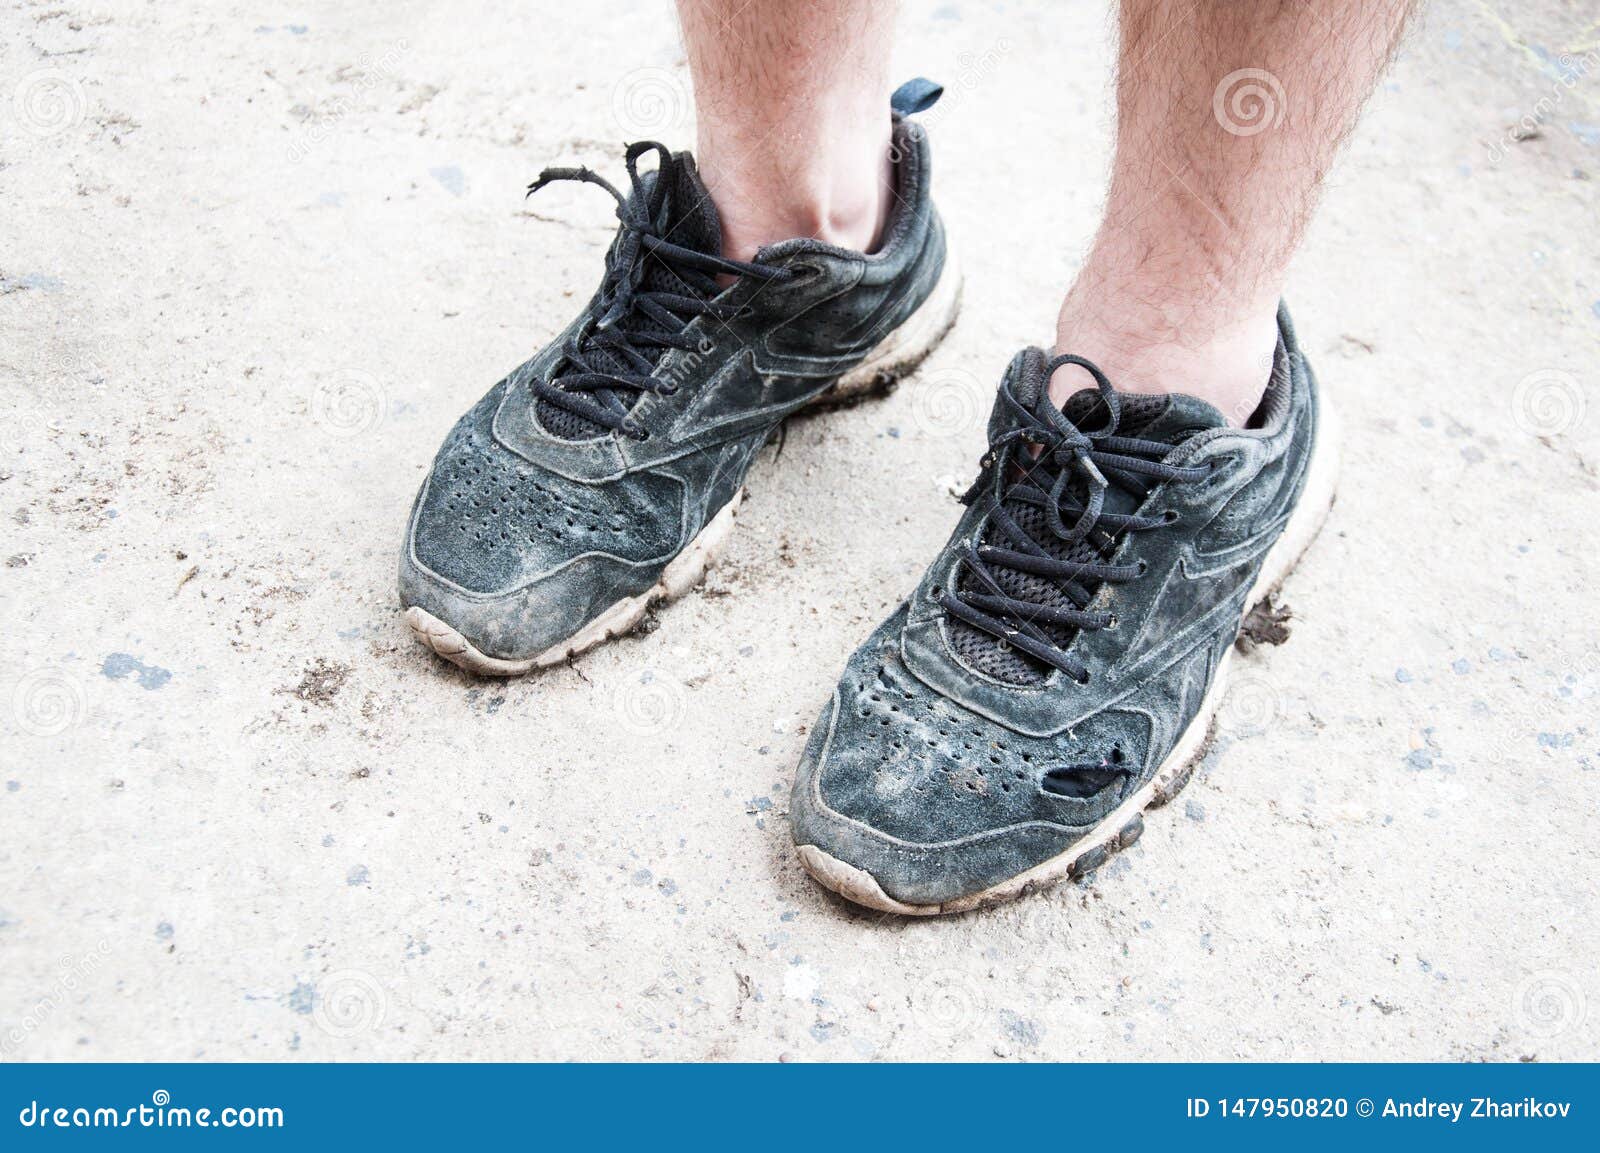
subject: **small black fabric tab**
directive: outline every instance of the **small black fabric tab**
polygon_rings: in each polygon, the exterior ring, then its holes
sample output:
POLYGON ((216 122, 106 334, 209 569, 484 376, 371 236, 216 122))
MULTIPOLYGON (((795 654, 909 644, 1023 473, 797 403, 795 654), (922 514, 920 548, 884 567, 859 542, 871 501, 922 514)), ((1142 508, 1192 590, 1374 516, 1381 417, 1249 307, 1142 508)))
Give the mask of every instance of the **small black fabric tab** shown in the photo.
POLYGON ((901 116, 908 116, 923 112, 932 107, 943 93, 943 86, 922 77, 916 77, 899 86, 891 96, 891 110, 901 116))

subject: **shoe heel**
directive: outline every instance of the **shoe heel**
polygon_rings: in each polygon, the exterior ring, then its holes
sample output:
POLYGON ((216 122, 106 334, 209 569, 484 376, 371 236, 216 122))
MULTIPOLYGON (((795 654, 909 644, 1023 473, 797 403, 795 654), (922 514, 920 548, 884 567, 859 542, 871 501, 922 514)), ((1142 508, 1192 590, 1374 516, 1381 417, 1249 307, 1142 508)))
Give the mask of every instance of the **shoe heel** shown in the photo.
POLYGON ((937 347, 952 328, 960 311, 963 279, 959 264, 952 250, 948 250, 938 284, 915 311, 871 349, 861 362, 837 379, 830 387, 808 401, 800 411, 843 404, 871 394, 889 391, 898 381, 908 375, 937 347))

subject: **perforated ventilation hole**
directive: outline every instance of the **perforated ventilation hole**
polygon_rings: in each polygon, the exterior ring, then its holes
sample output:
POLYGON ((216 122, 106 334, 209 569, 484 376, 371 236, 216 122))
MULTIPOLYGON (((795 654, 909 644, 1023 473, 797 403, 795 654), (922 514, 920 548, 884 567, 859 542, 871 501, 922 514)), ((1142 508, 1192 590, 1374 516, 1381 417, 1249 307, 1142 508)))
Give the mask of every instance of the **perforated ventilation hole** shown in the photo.
POLYGON ((585 499, 585 492, 576 486, 559 487, 544 483, 541 473, 528 464, 503 457, 474 429, 459 433, 446 445, 445 460, 436 475, 441 486, 441 507, 452 520, 455 532, 478 543, 488 553, 516 547, 523 541, 533 544, 551 541, 563 544, 586 535, 620 533, 645 521, 637 510, 602 506, 585 499))

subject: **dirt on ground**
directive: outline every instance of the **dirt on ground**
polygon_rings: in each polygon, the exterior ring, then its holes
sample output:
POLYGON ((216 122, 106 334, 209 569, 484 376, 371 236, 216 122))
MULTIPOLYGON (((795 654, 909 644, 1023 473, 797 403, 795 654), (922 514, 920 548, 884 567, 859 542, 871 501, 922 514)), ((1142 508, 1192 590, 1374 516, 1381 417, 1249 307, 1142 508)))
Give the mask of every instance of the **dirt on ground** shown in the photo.
POLYGON ((422 3, 13 2, 0 28, 0 831, 0 1045, 7 1059, 894 1058, 1325 1058, 1555 1060, 1600 1052, 1597 738, 1600 430, 1594 390, 1600 334, 1600 69, 1594 13, 1577 4, 1438 0, 1425 14, 1335 171, 1288 294, 1308 353, 1345 423, 1343 487, 1328 526, 1282 594, 1294 620, 1256 619, 1210 751, 1179 801, 1153 814, 1139 843, 1088 877, 991 912, 914 922, 859 912, 819 891, 793 858, 785 814, 794 764, 846 656, 912 587, 956 518, 1000 370, 1021 345, 1044 339, 1094 228, 1109 148, 1109 29, 1102 4, 911 3, 895 70, 947 84, 930 120, 937 196, 967 270, 965 313, 946 343, 890 397, 798 422, 759 461, 726 563, 650 628, 537 678, 470 679, 414 644, 395 610, 396 553, 407 509, 435 449, 462 411, 563 326, 595 283, 612 224, 604 197, 552 188, 533 211, 521 191, 546 163, 583 164, 616 177, 625 139, 693 142, 688 79, 670 5, 422 3))

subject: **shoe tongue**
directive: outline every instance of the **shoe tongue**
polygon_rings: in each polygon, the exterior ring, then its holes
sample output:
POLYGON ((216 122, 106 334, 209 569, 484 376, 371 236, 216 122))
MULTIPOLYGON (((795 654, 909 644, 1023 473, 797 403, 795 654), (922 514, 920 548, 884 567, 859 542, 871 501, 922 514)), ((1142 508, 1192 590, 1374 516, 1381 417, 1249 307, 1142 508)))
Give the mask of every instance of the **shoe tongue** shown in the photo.
POLYGON ((669 180, 668 194, 660 223, 662 234, 672 243, 716 256, 722 255, 720 218, 711 195, 700 178, 692 155, 685 153, 675 153, 665 178, 669 180))
MULTIPOLYGON (((1151 395, 1118 391, 1120 418, 1116 435, 1176 446, 1196 433, 1226 424, 1219 410, 1199 399, 1182 393, 1151 395)), ((981 672, 1005 682, 1025 685, 1043 682, 1046 667, 967 623, 955 619, 950 625, 950 638, 962 661, 981 672)), ((1084 565, 1104 560, 1092 541, 1062 542, 1047 529, 1043 512, 1037 506, 1013 497, 1005 502, 1006 513, 1055 559, 1084 565)), ((1018 354, 1007 371, 1012 393, 1020 404, 1041 415, 1045 405, 1054 405, 1048 394, 1047 354, 1031 347, 1018 354)), ((1003 567, 993 574, 1008 594, 1039 605, 1066 607, 1071 603, 1051 581, 1003 567)), ((1090 432, 1104 429, 1107 418, 1103 396, 1093 387, 1074 392, 1061 408, 1064 415, 1077 426, 1090 432)), ((1114 484, 1104 492, 1104 511, 1125 514, 1134 512, 1142 499, 1114 484)), ((991 423, 991 436, 1004 431, 1012 418, 1002 402, 998 402, 991 423)), ((1061 646, 1070 643, 1074 630, 1064 626, 1044 625, 1042 630, 1061 646)), ((992 525, 984 543, 1005 546, 992 525)), ((976 588, 970 575, 963 580, 964 592, 976 588)))
MULTIPOLYGON (((1149 394, 1118 391, 1121 413, 1117 434, 1176 446, 1194 433, 1227 425, 1225 419, 1215 407, 1200 399, 1183 393, 1149 394)), ((1040 349, 1030 347, 1018 353, 1007 370, 1017 402, 1037 413, 1043 413, 1042 406, 1053 404, 1048 394, 1048 355, 1040 349)), ((1088 387, 1073 393, 1060 408, 1071 422, 1089 431, 1104 429, 1106 419, 1104 401, 1096 387, 1088 387)), ((994 421, 1008 420, 1005 409, 997 404, 994 421)), ((1004 428, 991 428, 991 436, 1004 428)))
MULTIPOLYGON (((1149 394, 1119 392, 1121 415, 1116 434, 1177 446, 1195 433, 1226 425, 1226 420, 1216 408, 1203 400, 1183 393, 1149 394)), ((1104 402, 1097 389, 1088 388, 1071 395, 1062 407, 1062 411, 1075 425, 1091 430, 1104 427, 1106 417, 1104 402)))
MULTIPOLYGON (((716 256, 721 256, 721 220, 711 197, 699 175, 690 153, 674 153, 658 170, 641 175, 642 193, 648 199, 661 181, 665 181, 666 195, 654 221, 660 237, 675 245, 716 256)), ((535 407, 539 422, 549 431, 562 439, 581 440, 605 435, 604 427, 542 399, 535 407)), ((653 290, 693 296, 696 292, 659 259, 648 259, 640 289, 653 290)), ((591 352, 591 361, 599 368, 626 372, 630 367, 609 349, 591 352)), ((599 403, 610 403, 614 394, 606 390, 593 394, 599 403)))

